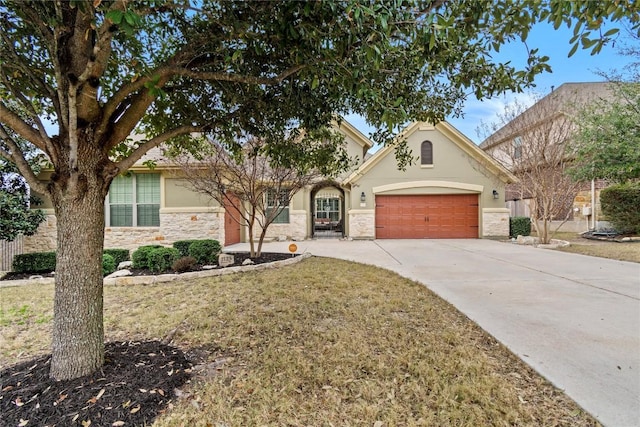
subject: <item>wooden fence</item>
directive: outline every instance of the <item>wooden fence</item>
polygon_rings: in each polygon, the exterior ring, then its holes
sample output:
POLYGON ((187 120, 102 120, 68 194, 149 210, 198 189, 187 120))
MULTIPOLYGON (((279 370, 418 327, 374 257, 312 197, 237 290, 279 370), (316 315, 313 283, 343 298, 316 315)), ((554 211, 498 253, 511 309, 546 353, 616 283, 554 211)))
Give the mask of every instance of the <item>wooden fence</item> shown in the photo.
POLYGON ((3 240, 0 240, 0 271, 12 271, 12 264, 14 256, 17 255, 22 254, 24 249, 23 241, 23 237, 20 236, 11 242, 3 240))

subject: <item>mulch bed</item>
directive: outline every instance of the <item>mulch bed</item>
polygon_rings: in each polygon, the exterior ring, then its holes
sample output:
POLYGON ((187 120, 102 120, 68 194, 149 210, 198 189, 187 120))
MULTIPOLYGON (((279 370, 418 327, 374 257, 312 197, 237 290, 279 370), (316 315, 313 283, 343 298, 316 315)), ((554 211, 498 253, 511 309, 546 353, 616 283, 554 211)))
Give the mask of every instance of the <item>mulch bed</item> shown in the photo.
POLYGON ((101 370, 89 376, 67 381, 57 381, 49 378, 50 356, 41 357, 6 369, 0 372, 1 387, 0 398, 0 426, 139 426, 150 425, 175 397, 176 390, 187 382, 190 376, 191 365, 181 350, 155 341, 144 342, 121 342, 107 343, 105 347, 105 364, 101 370))
MULTIPOLYGON (((230 266, 240 266, 247 259, 251 258, 254 264, 259 264, 272 262, 287 259, 292 257, 292 254, 282 253, 267 253, 263 252, 260 257, 250 257, 248 252, 224 252, 235 256, 234 257, 234 264, 230 266)), ((22 273, 10 272, 0 279, 1 280, 13 280, 28 279, 33 276, 40 276, 44 278, 54 277, 54 273, 49 272, 39 273, 22 273)), ((147 269, 129 269, 133 276, 142 276, 146 275, 151 276, 161 274, 147 269)), ((202 265, 196 265, 189 271, 202 271, 202 265)), ((216 269, 227 268, 223 267, 217 266, 216 269)))

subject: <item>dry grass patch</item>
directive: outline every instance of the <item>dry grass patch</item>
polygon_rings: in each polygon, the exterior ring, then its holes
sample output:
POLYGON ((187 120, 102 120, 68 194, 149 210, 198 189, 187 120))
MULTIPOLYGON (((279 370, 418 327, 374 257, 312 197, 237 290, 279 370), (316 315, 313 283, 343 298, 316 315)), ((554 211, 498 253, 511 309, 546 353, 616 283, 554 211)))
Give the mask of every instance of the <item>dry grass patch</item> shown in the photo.
MULTIPOLYGON (((155 422, 157 426, 258 425, 319 426, 414 426, 545 425, 588 426, 597 422, 454 308, 418 284, 379 268, 330 259, 312 258, 286 268, 158 285, 105 288, 105 326, 108 340, 172 338, 173 344, 185 349, 200 365, 185 398, 175 403, 172 409, 155 422)), ((3 310, 18 304, 29 294, 41 294, 41 302, 29 307, 37 316, 50 310, 51 287, 0 288, 3 310)), ((21 332, 42 343, 27 348, 8 339, 9 347, 2 346, 2 364, 14 363, 21 352, 45 352, 49 339, 42 330, 28 330, 21 332)), ((1 324, 3 340, 19 327, 13 317, 1 324)))
POLYGON ((585 239, 574 233, 557 233, 554 238, 571 242, 569 247, 561 248, 557 249, 564 252, 569 252, 598 257, 627 261, 640 263, 640 242, 614 242, 585 239))

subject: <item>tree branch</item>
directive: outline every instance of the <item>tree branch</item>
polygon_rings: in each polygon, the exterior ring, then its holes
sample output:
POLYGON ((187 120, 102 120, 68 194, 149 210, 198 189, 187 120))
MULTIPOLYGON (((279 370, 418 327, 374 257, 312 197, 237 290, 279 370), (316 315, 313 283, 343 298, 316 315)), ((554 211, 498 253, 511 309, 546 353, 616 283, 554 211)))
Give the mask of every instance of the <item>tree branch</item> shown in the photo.
POLYGON ((28 141, 34 144, 35 146, 43 151, 47 152, 47 144, 41 137, 39 133, 26 123, 16 114, 5 106, 5 104, 0 102, 0 123, 5 124, 19 135, 28 141))
POLYGON ((17 143, 10 136, 6 131, 4 127, 0 125, 0 137, 8 146, 11 152, 8 152, 0 147, 0 155, 9 161, 14 163, 22 176, 26 179, 31 188, 42 194, 48 194, 48 191, 45 185, 38 180, 34 172, 26 160, 17 143))
POLYGON ((174 75, 190 77, 201 80, 223 81, 230 82, 263 85, 273 85, 278 84, 289 77, 297 73, 307 66, 305 65, 301 64, 292 67, 286 70, 274 77, 262 77, 242 75, 233 74, 221 72, 214 72, 196 71, 176 66, 166 68, 174 75))
POLYGON ((107 131, 109 125, 112 121, 115 112, 119 112, 122 110, 121 106, 124 101, 134 93, 143 89, 145 84, 153 80, 152 75, 139 78, 133 82, 123 85, 106 103, 103 107, 103 115, 102 120, 96 132, 99 137, 107 131))
POLYGON ((57 153, 48 135, 40 117, 35 110, 32 103, 28 101, 24 95, 19 91, 8 81, 3 74, 1 79, 4 85, 10 90, 13 95, 20 103, 24 107, 24 111, 29 115, 30 119, 34 121, 40 137, 45 144, 46 150, 45 150, 54 163, 57 157, 57 153))
MULTIPOLYGON (((303 69, 307 65, 297 65, 286 70, 274 77, 260 77, 241 75, 219 72, 209 72, 195 71, 174 65, 161 67, 154 71, 150 72, 148 76, 140 78, 133 82, 123 86, 105 105, 103 110, 104 114, 102 121, 97 131, 101 135, 106 131, 114 113, 118 110, 119 105, 133 93, 142 90, 146 84, 160 77, 157 86, 162 87, 175 76, 184 76, 202 80, 222 81, 239 83, 273 85, 278 84, 303 69)), ((120 132, 110 138, 108 145, 109 150, 127 136, 146 111, 147 107, 152 103, 155 98, 147 95, 147 91, 138 94, 127 110, 127 115, 135 111, 128 119, 120 123, 119 129, 128 128, 127 132, 120 132), (124 123, 134 123, 132 127, 124 123)))
POLYGON ((202 131, 202 127, 190 126, 182 126, 157 136, 147 141, 134 150, 129 156, 116 164, 117 169, 121 173, 126 171, 130 168, 149 150, 172 138, 179 136, 202 131))

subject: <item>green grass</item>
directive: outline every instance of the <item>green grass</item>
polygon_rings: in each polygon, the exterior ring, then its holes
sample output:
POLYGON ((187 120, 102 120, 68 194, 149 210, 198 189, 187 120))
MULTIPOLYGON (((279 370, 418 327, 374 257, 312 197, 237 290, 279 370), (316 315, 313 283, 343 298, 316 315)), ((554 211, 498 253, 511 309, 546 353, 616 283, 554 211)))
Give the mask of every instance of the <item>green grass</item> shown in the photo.
MULTIPOLYGON (((187 397, 173 403, 171 409, 156 421, 156 426, 399 426, 513 426, 583 426, 598 425, 596 421, 476 325, 423 286, 385 270, 359 264, 323 258, 312 258, 288 267, 204 279, 143 286, 106 286, 105 291, 105 328, 108 340, 167 339, 200 361, 191 385, 185 392, 187 397)), ((0 327, 0 363, 14 363, 47 351, 51 323, 37 323, 35 318, 50 315, 53 286, 27 286, 0 289, 3 307, 29 306, 27 324, 18 324, 19 316, 12 317, 0 327)))

